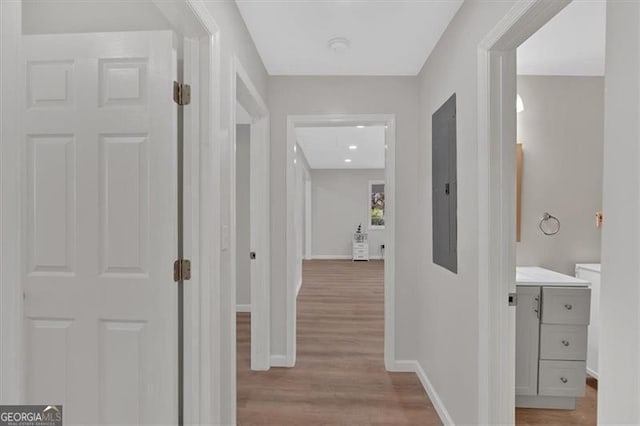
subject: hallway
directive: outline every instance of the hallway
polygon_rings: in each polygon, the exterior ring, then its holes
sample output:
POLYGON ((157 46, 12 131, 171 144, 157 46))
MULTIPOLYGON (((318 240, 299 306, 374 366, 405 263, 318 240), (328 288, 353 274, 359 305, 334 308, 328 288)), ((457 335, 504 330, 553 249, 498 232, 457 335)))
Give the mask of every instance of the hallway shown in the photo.
POLYGON ((292 425, 324 424, 367 425, 373 424, 416 425, 430 425, 441 424, 437 414, 414 373, 389 373, 384 370, 383 353, 384 316, 383 279, 384 265, 382 261, 356 262, 337 260, 304 261, 304 282, 298 298, 298 321, 297 363, 295 368, 274 368, 266 372, 252 372, 249 368, 249 356, 250 314, 239 313, 237 325, 238 347, 237 357, 238 425, 264 424, 292 425))

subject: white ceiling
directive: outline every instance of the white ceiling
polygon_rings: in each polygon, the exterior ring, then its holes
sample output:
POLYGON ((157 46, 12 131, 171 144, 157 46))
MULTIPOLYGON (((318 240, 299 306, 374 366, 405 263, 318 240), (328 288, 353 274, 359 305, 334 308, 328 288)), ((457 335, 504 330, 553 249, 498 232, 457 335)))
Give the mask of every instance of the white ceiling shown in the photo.
POLYGON ((272 75, 416 75, 462 3, 462 0, 406 1, 392 0, 335 0, 329 1, 307 0, 286 1, 276 0, 235 0, 267 70, 272 75), (328 48, 328 40, 335 37, 344 37, 350 41, 350 48, 345 51, 335 52, 328 48))
POLYGON ((605 54, 606 4, 604 0, 575 0, 548 23, 525 42, 518 50, 518 73, 526 75, 559 75, 600 76, 604 75, 605 54))
POLYGON ((385 167, 385 126, 368 126, 363 128, 351 127, 304 127, 296 128, 297 141, 312 169, 380 169, 385 167), (357 146, 356 150, 351 150, 348 146, 357 146), (351 159, 348 164, 345 159, 351 159))

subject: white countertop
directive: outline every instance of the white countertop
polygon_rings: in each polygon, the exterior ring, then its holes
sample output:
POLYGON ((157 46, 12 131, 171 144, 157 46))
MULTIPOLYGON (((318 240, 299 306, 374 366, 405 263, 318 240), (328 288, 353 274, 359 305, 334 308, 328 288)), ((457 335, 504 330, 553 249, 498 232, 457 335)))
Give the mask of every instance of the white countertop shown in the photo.
POLYGON ((591 284, 587 281, 546 269, 539 267, 516 267, 516 285, 533 286, 541 286, 576 287, 586 287, 591 284))
POLYGON ((593 263, 589 264, 576 264, 576 269, 583 269, 599 273, 601 273, 601 264, 597 263, 593 263))

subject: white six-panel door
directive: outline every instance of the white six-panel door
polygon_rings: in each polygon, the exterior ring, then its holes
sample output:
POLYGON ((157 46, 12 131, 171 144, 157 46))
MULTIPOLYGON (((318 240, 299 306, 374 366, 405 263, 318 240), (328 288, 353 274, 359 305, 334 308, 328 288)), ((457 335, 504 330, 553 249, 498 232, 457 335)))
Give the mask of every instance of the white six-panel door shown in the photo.
POLYGON ((64 405, 65 424, 164 424, 177 422, 177 290, 171 276, 177 245, 177 121, 171 86, 177 69, 172 32, 146 32, 24 36, 24 210, 23 221, 25 329, 27 356, 27 395, 28 403, 64 405))

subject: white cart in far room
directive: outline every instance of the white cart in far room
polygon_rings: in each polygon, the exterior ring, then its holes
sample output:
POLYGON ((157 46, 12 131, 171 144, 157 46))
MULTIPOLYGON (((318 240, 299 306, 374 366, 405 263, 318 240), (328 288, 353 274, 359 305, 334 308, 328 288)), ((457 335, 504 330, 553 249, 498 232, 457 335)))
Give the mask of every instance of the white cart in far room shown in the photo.
POLYGON ((357 233, 357 232, 353 234, 352 245, 352 261, 369 261, 369 254, 368 233, 357 233))

